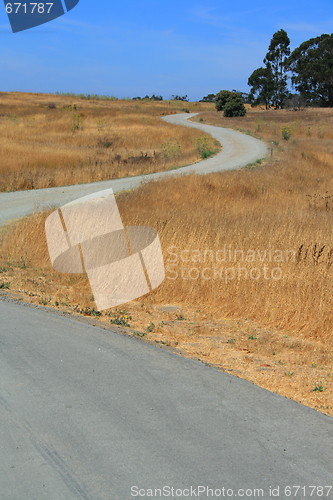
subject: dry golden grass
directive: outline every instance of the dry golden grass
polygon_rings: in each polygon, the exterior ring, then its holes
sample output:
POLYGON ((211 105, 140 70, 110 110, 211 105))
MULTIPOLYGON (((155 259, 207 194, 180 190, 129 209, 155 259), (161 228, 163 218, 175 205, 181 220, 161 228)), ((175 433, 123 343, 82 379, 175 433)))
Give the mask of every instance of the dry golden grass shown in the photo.
MULTIPOLYGON (((158 229, 164 251, 167 273, 166 281, 155 291, 143 299, 126 305, 131 325, 148 339, 175 348, 185 355, 200 359, 333 416, 332 274, 333 254, 332 228, 333 216, 333 177, 332 110, 310 110, 297 113, 251 111, 244 120, 237 119, 227 120, 212 112, 203 115, 206 122, 238 128, 259 134, 269 142, 276 141, 272 158, 264 163, 237 171, 178 179, 172 178, 146 185, 135 191, 118 196, 118 204, 125 224, 148 225, 158 229), (291 137, 288 142, 282 139, 281 126, 291 127, 291 137), (179 306, 179 312, 167 312, 162 307, 170 303, 179 306), (232 251, 231 258, 223 253, 225 248, 232 251), (255 268, 255 279, 250 279, 255 268), (238 265, 241 269, 238 280, 238 265), (253 256, 259 250, 262 254, 253 256)), ((22 295, 37 303, 62 307, 77 311, 87 308, 83 313, 91 316, 93 303, 89 284, 83 275, 60 275, 51 269, 43 235, 45 214, 38 214, 2 231, 0 282, 9 283, 9 290, 22 295), (39 246, 29 247, 29 241, 40 241, 39 246)), ((98 320, 110 323, 110 311, 98 320)))
POLYGON ((249 133, 266 140, 278 140, 282 139, 281 128, 286 126, 291 128, 292 138, 319 139, 333 139, 333 112, 331 108, 310 108, 302 111, 274 110, 267 111, 259 108, 253 108, 246 106, 248 111, 246 116, 241 118, 225 118, 222 113, 218 113, 212 110, 207 110, 201 113, 200 117, 196 117, 192 120, 198 121, 202 121, 209 124, 237 129, 245 133, 249 133))
MULTIPOLYGON (((195 162, 200 159, 197 141, 203 134, 195 130, 175 127, 162 121, 159 116, 179 112, 184 108, 195 111, 209 109, 209 105, 194 103, 121 101, 85 99, 77 97, 15 93, 0 93, 0 146, 2 154, 0 160, 0 191, 7 191, 49 187, 97 181, 158 171, 195 162)), ((211 149, 216 149, 215 142, 209 139, 211 149)))

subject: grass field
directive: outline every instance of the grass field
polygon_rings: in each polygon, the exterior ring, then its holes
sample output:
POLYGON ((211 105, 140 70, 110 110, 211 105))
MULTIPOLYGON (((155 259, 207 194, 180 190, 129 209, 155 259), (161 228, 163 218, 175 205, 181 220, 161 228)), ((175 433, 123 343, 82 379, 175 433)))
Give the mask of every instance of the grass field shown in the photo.
POLYGON ((0 286, 38 304, 55 306, 93 316, 106 324, 130 325, 135 334, 176 349, 184 354, 214 365, 271 390, 333 415, 333 339, 332 291, 333 248, 332 233, 333 211, 333 110, 314 110, 297 112, 250 110, 245 119, 225 119, 213 111, 206 111, 198 119, 208 123, 235 128, 265 139, 273 148, 271 158, 238 171, 200 176, 193 175, 184 179, 172 178, 148 184, 137 190, 118 196, 118 203, 125 224, 154 226, 159 232, 166 262, 167 278, 158 289, 143 299, 130 303, 123 309, 96 316, 88 283, 83 275, 60 275, 50 268, 44 237, 44 221, 47 214, 38 214, 2 231, 0 286), (29 241, 39 241, 38 245, 30 246, 29 241), (178 308, 164 308, 170 304, 178 308))
MULTIPOLYGON (((203 110, 209 108, 207 104, 175 102, 148 102, 88 99, 73 96, 12 93, 0 93, 0 147, 2 153, 0 159, 0 191, 8 191, 49 187, 90 182, 159 171, 191 163, 200 159, 200 145, 198 141, 204 134, 192 129, 181 128, 175 132, 175 127, 160 120, 160 116, 184 110, 203 110)), ((208 151, 217 149, 213 140, 207 136, 206 145, 208 151)))

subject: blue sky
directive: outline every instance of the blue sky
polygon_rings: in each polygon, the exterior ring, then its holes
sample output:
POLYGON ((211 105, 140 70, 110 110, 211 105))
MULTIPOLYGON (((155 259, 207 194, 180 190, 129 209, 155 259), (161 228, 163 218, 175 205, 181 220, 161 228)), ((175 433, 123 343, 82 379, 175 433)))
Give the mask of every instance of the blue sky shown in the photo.
POLYGON ((293 49, 303 41, 320 34, 333 32, 333 0, 282 0, 270 3, 266 0, 249 1, 203 0, 124 0, 116 2, 109 0, 80 0, 79 4, 71 11, 60 18, 42 26, 15 34, 11 32, 6 14, 1 1, 0 22, 1 47, 0 56, 1 80, 0 91, 8 91, 100 93, 123 97, 142 96, 146 94, 157 93, 169 98, 173 94, 188 94, 191 100, 199 99, 206 94, 224 89, 248 90, 247 79, 253 70, 261 65, 273 33, 281 28, 287 29, 293 49))

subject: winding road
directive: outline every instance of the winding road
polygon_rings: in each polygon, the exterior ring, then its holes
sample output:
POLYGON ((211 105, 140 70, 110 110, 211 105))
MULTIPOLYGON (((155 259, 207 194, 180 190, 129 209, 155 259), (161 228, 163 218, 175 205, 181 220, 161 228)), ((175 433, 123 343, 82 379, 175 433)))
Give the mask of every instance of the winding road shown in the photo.
POLYGON ((169 123, 181 126, 187 126, 199 129, 210 134, 223 145, 222 151, 213 157, 195 164, 163 172, 105 181, 70 186, 4 193, 0 193, 0 225, 13 220, 43 209, 58 207, 75 199, 105 189, 112 188, 115 193, 137 187, 143 182, 159 179, 164 177, 184 175, 192 173, 203 174, 239 168, 266 156, 267 149, 264 143, 256 139, 233 130, 188 121, 188 119, 194 117, 196 113, 189 114, 183 113, 162 118, 169 123))
MULTIPOLYGON (((93 326, 77 319, 66 317, 57 312, 7 300, 3 297, 0 304, 0 500, 116 500, 174 498, 198 498, 205 500, 213 498, 289 498, 290 487, 303 486, 296 498, 323 498, 309 486, 328 486, 332 484, 333 444, 333 419, 301 405, 260 388, 248 382, 131 337, 93 326), (164 488, 165 496, 151 490, 164 488)), ((79 196, 110 187, 118 190, 133 187, 142 181, 142 177, 87 185, 19 193, 4 193, 0 195, 1 224, 32 211, 37 207, 56 206, 79 196)), ((205 125, 188 123, 211 133, 224 144, 222 153, 213 158, 189 167, 162 174, 154 174, 148 179, 194 171, 202 173, 238 167, 265 155, 265 146, 251 137, 205 125)), ((183 125, 185 116, 172 116, 166 120, 183 125)), ((332 491, 325 498, 332 498, 332 491)))

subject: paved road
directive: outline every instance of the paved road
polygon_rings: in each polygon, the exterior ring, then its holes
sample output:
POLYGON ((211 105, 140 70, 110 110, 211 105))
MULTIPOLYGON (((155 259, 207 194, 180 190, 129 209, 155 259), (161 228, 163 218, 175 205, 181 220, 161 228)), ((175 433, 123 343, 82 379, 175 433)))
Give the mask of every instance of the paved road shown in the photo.
POLYGON ((167 122, 177 125, 194 127, 209 133, 223 145, 223 151, 214 157, 183 168, 152 174, 100 182, 70 186, 8 193, 0 193, 0 225, 12 220, 46 208, 58 207, 79 197, 101 190, 111 188, 116 192, 137 187, 140 183, 172 175, 183 175, 191 173, 202 174, 238 168, 264 157, 267 153, 267 149, 264 143, 254 138, 232 130, 186 121, 197 114, 185 114, 163 117, 167 122))
MULTIPOLYGON (((181 488, 204 485, 214 488, 227 487, 235 490, 239 488, 264 489, 264 499, 270 499, 269 487, 296 485, 326 485, 332 483, 333 441, 333 420, 308 408, 259 388, 250 383, 132 338, 108 331, 34 307, 0 300, 1 331, 0 344, 0 500, 130 500, 132 487, 155 488, 166 486, 181 488)), ((287 499, 283 490, 276 498, 287 499)), ((149 492, 139 498, 150 499, 149 492)), ((244 498, 259 498, 254 493, 244 498)), ((199 499, 213 498, 204 494, 199 499)))

